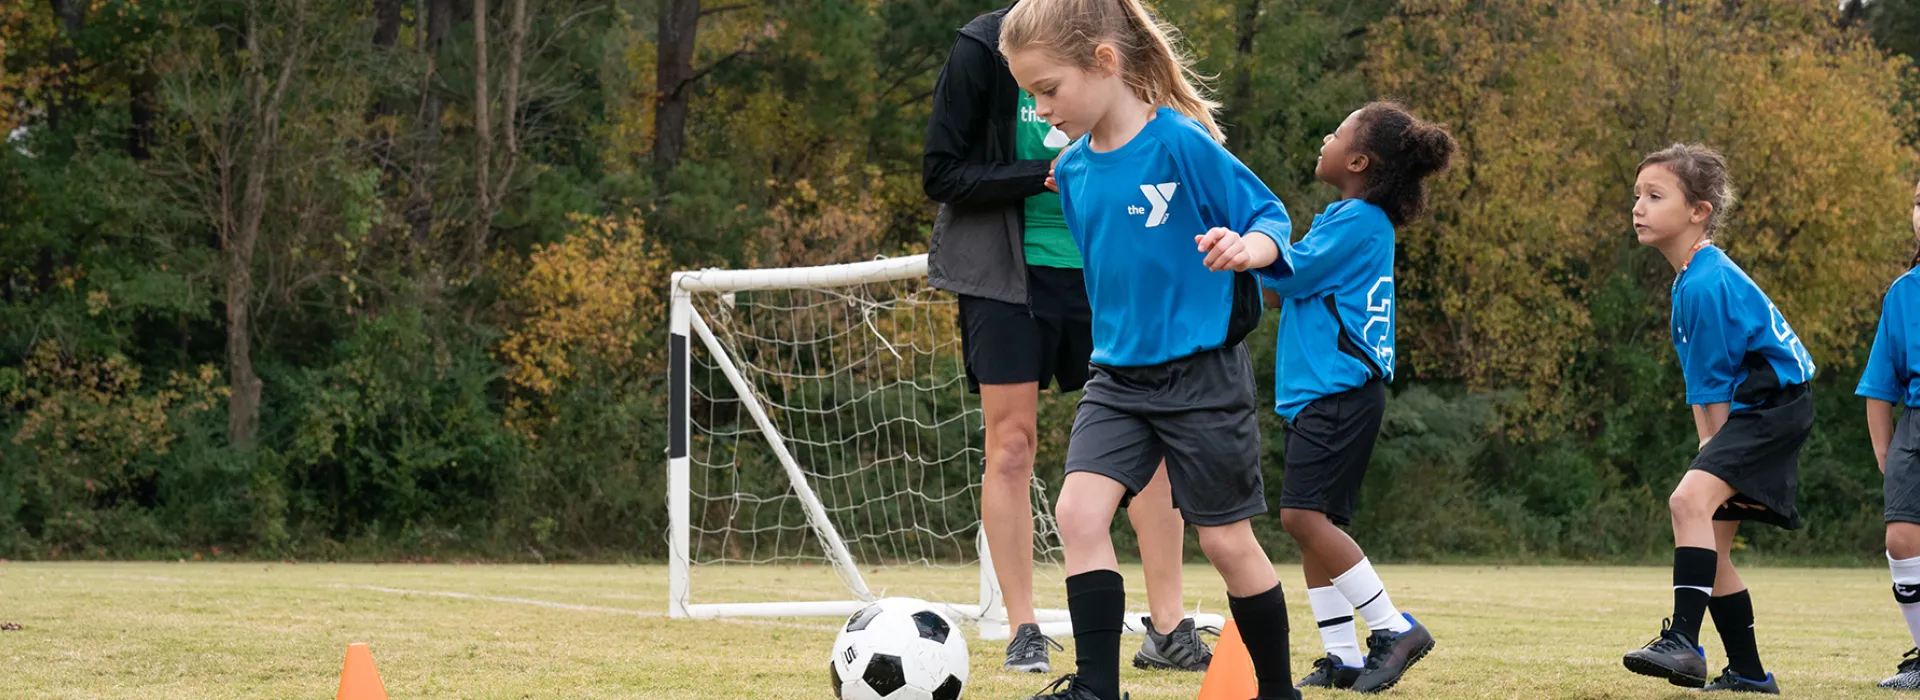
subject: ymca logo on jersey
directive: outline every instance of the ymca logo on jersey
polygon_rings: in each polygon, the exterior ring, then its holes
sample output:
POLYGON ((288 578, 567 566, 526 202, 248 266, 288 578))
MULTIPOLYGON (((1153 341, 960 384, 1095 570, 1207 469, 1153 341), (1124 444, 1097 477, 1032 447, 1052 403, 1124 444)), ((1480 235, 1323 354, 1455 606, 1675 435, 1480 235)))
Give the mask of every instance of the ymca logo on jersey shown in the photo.
POLYGON ((1373 353, 1383 372, 1391 373, 1394 366, 1394 352, 1392 327, 1393 317, 1394 282, 1391 276, 1379 277, 1369 291, 1367 299, 1369 318, 1360 333, 1373 353))
POLYGON ((1151 228, 1165 223, 1170 216, 1169 206, 1180 183, 1174 182, 1152 185, 1143 184, 1139 188, 1149 201, 1150 209, 1134 205, 1128 205, 1128 215, 1147 215, 1145 227, 1151 228))

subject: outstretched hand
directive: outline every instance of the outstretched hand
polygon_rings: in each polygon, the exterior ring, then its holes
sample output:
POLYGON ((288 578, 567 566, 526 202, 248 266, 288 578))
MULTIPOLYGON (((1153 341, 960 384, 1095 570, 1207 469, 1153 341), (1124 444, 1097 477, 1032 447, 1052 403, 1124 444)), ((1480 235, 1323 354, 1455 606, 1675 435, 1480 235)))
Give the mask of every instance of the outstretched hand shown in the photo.
POLYGON ((1221 227, 1215 227, 1204 234, 1196 236, 1195 240, 1199 251, 1207 254, 1203 262, 1211 271, 1244 271, 1270 264, 1277 253, 1270 239, 1264 235, 1244 236, 1234 231, 1221 227))

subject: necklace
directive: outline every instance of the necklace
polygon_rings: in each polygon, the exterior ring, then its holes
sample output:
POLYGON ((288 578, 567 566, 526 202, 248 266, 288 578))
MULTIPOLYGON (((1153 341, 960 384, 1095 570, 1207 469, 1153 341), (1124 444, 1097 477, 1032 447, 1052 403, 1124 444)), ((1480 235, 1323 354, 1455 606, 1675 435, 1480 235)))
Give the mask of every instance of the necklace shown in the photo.
POLYGON ((1684 274, 1690 265, 1692 259, 1697 252, 1713 244, 1711 238, 1703 238, 1692 246, 1688 254, 1687 260, 1680 269, 1679 274, 1684 274))

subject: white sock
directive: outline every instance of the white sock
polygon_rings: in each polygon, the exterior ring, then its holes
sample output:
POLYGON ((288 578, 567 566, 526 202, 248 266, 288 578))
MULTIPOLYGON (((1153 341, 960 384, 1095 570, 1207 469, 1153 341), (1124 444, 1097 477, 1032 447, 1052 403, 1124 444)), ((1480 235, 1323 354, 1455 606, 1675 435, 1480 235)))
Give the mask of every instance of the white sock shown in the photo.
POLYGON ((1364 663, 1364 657, 1360 650, 1354 624, 1354 607, 1336 587, 1328 586, 1319 588, 1310 588, 1307 592, 1311 608, 1316 619, 1326 652, 1338 657, 1342 666, 1361 667, 1364 663))
POLYGON ((1371 630, 1385 630, 1397 635, 1410 629, 1412 625, 1393 605, 1380 579, 1368 559, 1364 558, 1345 573, 1332 579, 1335 588, 1356 608, 1371 630))
POLYGON ((1888 558, 1896 600, 1900 608, 1916 646, 1920 646, 1920 557, 1896 560, 1889 553, 1888 558))

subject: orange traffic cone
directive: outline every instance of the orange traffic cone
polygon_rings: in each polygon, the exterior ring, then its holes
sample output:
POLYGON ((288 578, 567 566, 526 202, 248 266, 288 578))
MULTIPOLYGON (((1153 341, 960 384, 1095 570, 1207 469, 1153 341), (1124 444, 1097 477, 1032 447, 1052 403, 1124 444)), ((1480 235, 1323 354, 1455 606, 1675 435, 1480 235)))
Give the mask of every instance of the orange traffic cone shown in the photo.
POLYGON ((365 643, 351 643, 348 648, 336 700, 388 700, 387 696, 368 647, 365 643))
POLYGON ((1214 650, 1214 654, 1203 680, 1198 700, 1250 700, 1259 696, 1258 683, 1249 654, 1234 621, 1227 620, 1214 650))

